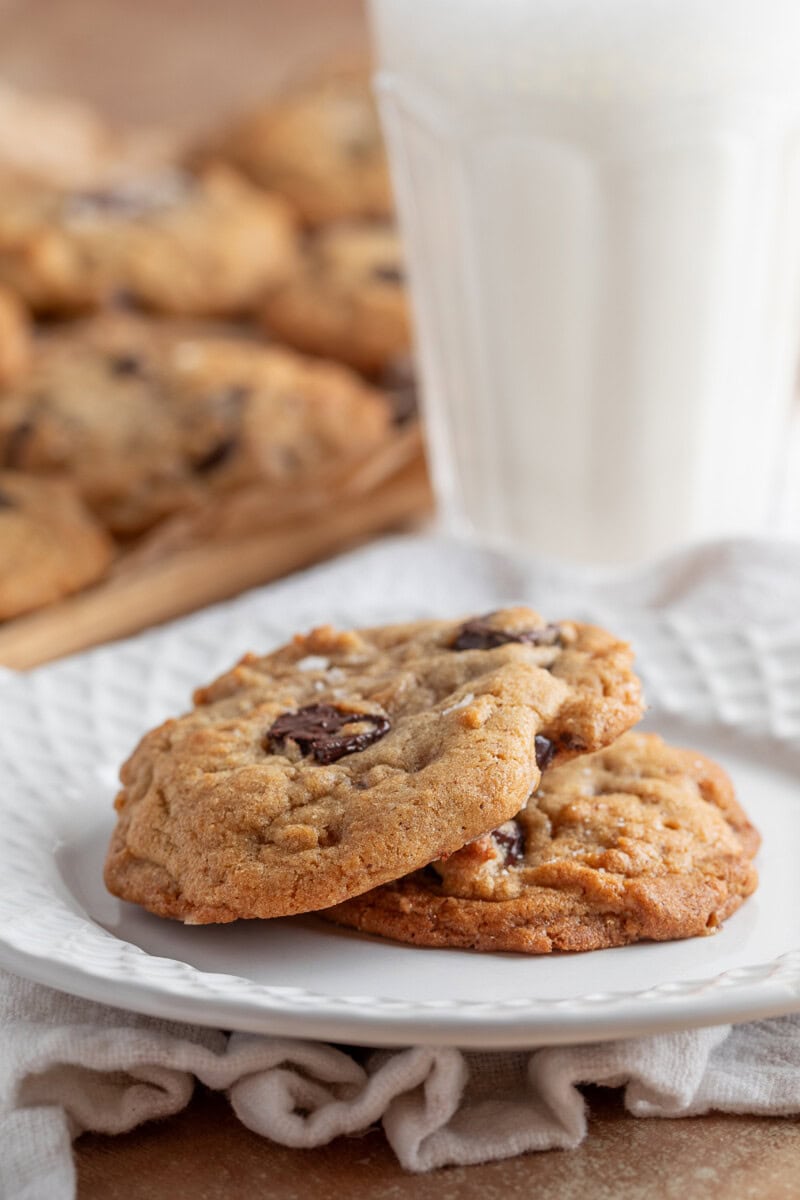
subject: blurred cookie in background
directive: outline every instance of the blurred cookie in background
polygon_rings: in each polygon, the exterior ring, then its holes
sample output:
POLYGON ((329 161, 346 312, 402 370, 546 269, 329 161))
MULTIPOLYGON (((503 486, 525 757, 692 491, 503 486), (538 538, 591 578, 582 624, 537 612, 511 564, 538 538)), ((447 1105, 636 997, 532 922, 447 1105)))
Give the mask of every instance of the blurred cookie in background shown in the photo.
POLYGON ((46 480, 0 469, 0 620, 6 620, 46 605, 95 582, 104 575, 112 560, 114 549, 112 541, 85 508, 69 483, 62 480, 46 480))
POLYGON ((0 387, 14 382, 22 376, 29 364, 31 356, 31 330, 30 321, 27 313, 15 294, 7 288, 0 286, 0 387))
POLYGON ((221 334, 215 325, 203 336, 197 323, 158 321, 119 312, 54 327, 37 342, 30 371, 19 385, 0 394, 0 465, 37 474, 68 474, 89 507, 116 536, 129 539, 171 514, 196 508, 220 495, 256 481, 289 488, 315 483, 381 445, 391 433, 392 413, 385 397, 344 366, 308 359, 284 349, 221 334))
POLYGON ((89 104, 79 99, 23 91, 0 81, 0 173, 24 177, 67 189, 99 187, 148 170, 153 170, 174 158, 181 151, 178 135, 166 128, 147 127, 126 129, 114 127, 89 104))
POLYGON ((308 353, 334 358, 369 374, 381 373, 388 364, 410 352, 410 319, 400 242, 397 232, 390 222, 340 223, 323 228, 310 238, 301 271, 268 295, 259 313, 267 330, 278 339, 308 353))
POLYGON ((228 160, 263 188, 277 191, 291 201, 306 224, 314 226, 342 219, 390 216, 393 207, 388 167, 379 121, 366 70, 331 70, 302 82, 235 121, 217 139, 199 148, 198 154, 228 160))
POLYGON ((72 313, 100 306, 121 295, 144 308, 167 313, 209 315, 236 313, 253 305, 266 289, 290 275, 296 263, 296 232, 291 210, 281 198, 268 195, 225 166, 217 165, 195 175, 170 167, 104 188, 70 190, 18 178, 0 179, 0 281, 15 290, 36 313, 72 313))

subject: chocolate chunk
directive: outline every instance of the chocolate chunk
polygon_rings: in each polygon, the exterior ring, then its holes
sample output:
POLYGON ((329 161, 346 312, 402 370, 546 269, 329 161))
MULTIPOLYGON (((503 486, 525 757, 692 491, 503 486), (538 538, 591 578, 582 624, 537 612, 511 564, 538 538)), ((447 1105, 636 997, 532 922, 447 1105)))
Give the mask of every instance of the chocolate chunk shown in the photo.
POLYGON ((543 772, 551 763, 555 755, 556 749, 554 742, 550 739, 542 735, 535 735, 535 754, 537 765, 543 772))
POLYGON ((202 402, 197 411, 201 415, 213 414, 226 420, 234 421, 239 419, 242 407, 253 389, 245 385, 235 384, 217 390, 205 395, 202 402))
POLYGON ((282 715, 274 722, 267 735, 267 747, 272 750, 286 739, 296 742, 303 754, 309 755, 322 764, 330 764, 349 754, 363 750, 383 737, 390 730, 390 721, 379 714, 348 712, 327 704, 312 704, 282 715), (362 726, 366 724, 372 727, 340 735, 339 731, 350 726, 362 726))
POLYGON ((354 133, 343 145, 344 152, 349 160, 357 164, 367 164, 375 156, 378 145, 378 138, 375 132, 369 127, 354 133))
POLYGON ((463 624, 452 646, 453 650, 490 649, 512 643, 520 643, 538 646, 555 646, 561 644, 561 632, 558 625, 550 624, 537 629, 510 631, 495 628, 489 623, 493 613, 471 619, 463 624))
POLYGON ((130 203, 123 193, 114 189, 97 189, 77 192, 70 196, 65 203, 64 213, 67 219, 84 217, 99 214, 113 213, 119 211, 127 211, 130 203))
POLYGON ((6 492, 0 490, 0 509, 12 509, 17 507, 16 501, 6 492))
POLYGON ((138 376, 143 374, 143 362, 139 356, 132 354, 121 354, 111 357, 109 365, 112 374, 119 377, 130 376, 138 376))
POLYGON ((191 190, 191 178, 179 170, 166 170, 158 174, 139 179, 131 179, 112 187, 73 192, 65 202, 63 211, 66 221, 113 217, 124 219, 133 219, 170 208, 185 201, 191 190))
POLYGON ((124 311, 136 310, 138 307, 137 300, 134 292, 124 287, 120 287, 113 290, 109 296, 108 305, 111 308, 124 311))
POLYGON ((581 737, 568 733, 560 735, 559 743, 562 748, 567 751, 579 753, 585 752, 587 748, 585 741, 581 737))
POLYGON ((491 837, 503 854, 505 865, 510 866, 516 865, 524 859, 524 840, 522 828, 515 821, 509 821, 492 832, 491 837))
POLYGON ((216 442, 206 453, 193 463, 193 469, 199 473, 211 472, 230 459, 238 445, 238 437, 232 436, 216 442))
POLYGON ((387 264, 377 264, 371 270, 370 274, 373 279, 383 283, 399 285, 404 282, 404 272, 398 265, 385 263, 387 264))
POLYGON ((234 384, 211 395, 208 401, 210 407, 228 409, 238 412, 244 402, 250 394, 252 389, 246 385, 234 384))
POLYGON ((34 430, 34 422, 30 419, 25 419, 11 429, 6 440, 5 451, 3 458, 3 465, 7 467, 14 467, 19 465, 26 444, 34 430))
MULTIPOLYGON (((203 412, 206 416, 210 412, 225 425, 234 425, 239 421, 241 408, 251 391, 248 386, 235 384, 205 396, 203 412)), ((194 470, 200 473, 211 472, 229 460, 239 446, 239 438, 236 433, 231 432, 220 437, 199 455, 192 463, 194 470)))
POLYGON ((411 359, 407 356, 402 356, 393 360, 386 366, 380 381, 390 404, 394 423, 399 426, 409 423, 418 414, 418 390, 415 372, 411 359))

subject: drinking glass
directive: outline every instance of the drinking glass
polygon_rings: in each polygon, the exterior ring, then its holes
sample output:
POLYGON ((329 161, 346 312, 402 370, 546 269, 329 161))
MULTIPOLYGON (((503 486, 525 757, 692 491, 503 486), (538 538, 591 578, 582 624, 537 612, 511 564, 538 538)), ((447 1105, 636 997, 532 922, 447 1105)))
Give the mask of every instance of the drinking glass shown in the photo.
POLYGON ((771 531, 777 518, 800 332, 800 3, 788 0, 370 0, 379 67, 376 80, 408 261, 431 464, 445 526, 496 543, 607 563, 634 561, 701 538, 771 531))

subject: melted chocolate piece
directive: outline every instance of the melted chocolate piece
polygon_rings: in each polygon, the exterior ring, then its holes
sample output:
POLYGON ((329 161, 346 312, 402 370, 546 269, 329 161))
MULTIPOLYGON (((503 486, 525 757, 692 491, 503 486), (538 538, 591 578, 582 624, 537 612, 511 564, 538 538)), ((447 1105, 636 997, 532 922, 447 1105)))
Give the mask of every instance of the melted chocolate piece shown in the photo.
POLYGON ((400 426, 409 423, 418 414, 418 388, 414 368, 410 358, 405 355, 393 360, 386 366, 380 381, 391 407, 394 424, 400 426))
POLYGON ((554 742, 550 739, 542 735, 535 735, 535 754, 537 765, 543 772, 551 763, 555 755, 556 749, 554 742))
POLYGON ((361 133, 357 133, 350 137, 343 145, 343 149, 347 158, 354 163, 368 163, 375 156, 378 140, 374 132, 370 129, 364 129, 361 133))
POLYGON ((246 385, 240 384, 234 384, 221 390, 213 395, 210 399, 210 404, 214 407, 229 408, 237 412, 249 395, 252 389, 246 385))
POLYGON ((113 290, 109 298, 108 304, 111 308, 124 311, 130 311, 138 308, 136 297, 134 293, 129 289, 120 287, 113 290))
POLYGON ((207 453, 193 463, 193 469, 199 473, 210 472, 222 465, 231 458, 238 445, 238 437, 232 436, 221 440, 211 446, 207 453))
POLYGON ((508 822, 492 832, 491 837, 502 853, 506 867, 519 864, 524 859, 524 839, 521 827, 515 822, 508 822))
POLYGON ((26 418, 11 430, 6 440, 5 453, 3 457, 3 465, 12 468, 19 465, 26 443, 34 430, 34 421, 26 418))
POLYGON ((473 618, 463 624, 452 645, 453 650, 492 649, 509 643, 520 643, 538 646, 555 646, 561 644, 561 632, 558 625, 550 624, 537 629, 510 631, 494 628, 488 621, 494 614, 490 613, 481 617, 473 618))
POLYGON ((133 219, 173 207, 185 201, 191 190, 192 182, 188 176, 177 170, 166 170, 160 174, 126 181, 116 186, 75 192, 67 198, 63 212, 67 220, 111 217, 133 219))
POLYGON ((363 750, 383 737, 390 729, 389 719, 377 714, 347 712, 328 704, 312 704, 290 713, 285 713, 274 722, 267 735, 267 748, 272 749, 286 739, 294 741, 305 755, 309 755, 322 764, 330 764, 349 754, 363 750), (339 731, 348 726, 365 724, 372 727, 357 732, 340 734, 339 731))
POLYGON ((109 366, 110 370, 113 375, 122 377, 129 376, 139 376, 143 374, 143 363, 140 357, 134 354, 123 354, 112 356, 109 362, 109 366))
POLYGON ((568 733, 564 733, 559 739, 560 744, 563 749, 568 751, 580 753, 585 752, 587 748, 585 742, 580 736, 568 733))
MULTIPOLYGON (((225 424, 239 422, 242 406, 252 390, 244 385, 235 384, 207 396, 205 402, 205 413, 211 412, 222 418, 225 424)), ((222 465, 230 459, 239 446, 239 438, 236 433, 231 432, 220 437, 193 461, 192 465, 194 470, 200 473, 210 472, 222 465)))
POLYGON ((370 274, 373 279, 383 283, 398 285, 403 284, 405 276, 402 268, 396 265, 387 263, 385 264, 377 264, 371 270, 370 274))
POLYGON ((17 507, 16 501, 6 492, 0 490, 0 510, 5 509, 13 509, 17 507))

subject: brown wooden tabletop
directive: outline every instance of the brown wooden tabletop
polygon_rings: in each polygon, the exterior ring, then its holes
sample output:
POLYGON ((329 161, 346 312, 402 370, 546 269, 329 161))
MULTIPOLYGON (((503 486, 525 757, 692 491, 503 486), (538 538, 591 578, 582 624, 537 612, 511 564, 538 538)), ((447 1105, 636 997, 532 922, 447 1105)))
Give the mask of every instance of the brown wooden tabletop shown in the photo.
POLYGON ((380 1131, 374 1130, 359 1138, 339 1139, 324 1149, 301 1151, 278 1146, 240 1126, 223 1097, 200 1090, 188 1110, 166 1121, 151 1124, 122 1137, 85 1136, 76 1143, 80 1200, 232 1200, 239 1197, 269 1196, 271 1200, 367 1200, 501 1200, 525 1196, 537 1200, 731 1200, 796 1200, 800 1193, 800 1126, 794 1118, 772 1119, 718 1115, 681 1120, 631 1119, 621 1109, 618 1092, 592 1088, 588 1093, 592 1116, 588 1138, 578 1150, 539 1153, 479 1166, 445 1168, 422 1176, 403 1173, 380 1131))
MULTIPOLYGON (((379 1130, 314 1151, 289 1150, 275 1145, 241 1127, 223 1097, 200 1091, 184 1113, 116 1138, 85 1136, 76 1145, 80 1200, 210 1200, 267 1195, 277 1200, 305 1197, 386 1200, 450 1200, 480 1196, 482 1200, 528 1195, 540 1200, 642 1200, 646 1198, 792 1200, 800 1196, 800 1129, 796 1120, 716 1115, 684 1120, 633 1120, 621 1110, 618 1094, 598 1089, 589 1093, 592 1115, 589 1137, 578 1151, 541 1153, 483 1166, 444 1169, 425 1176, 409 1176, 399 1168, 379 1130)), ((105 0, 0 0, 0 77, 31 88, 82 95, 119 118, 147 121, 163 119, 186 130, 201 127, 327 57, 363 52, 366 42, 361 0, 105 0)))

